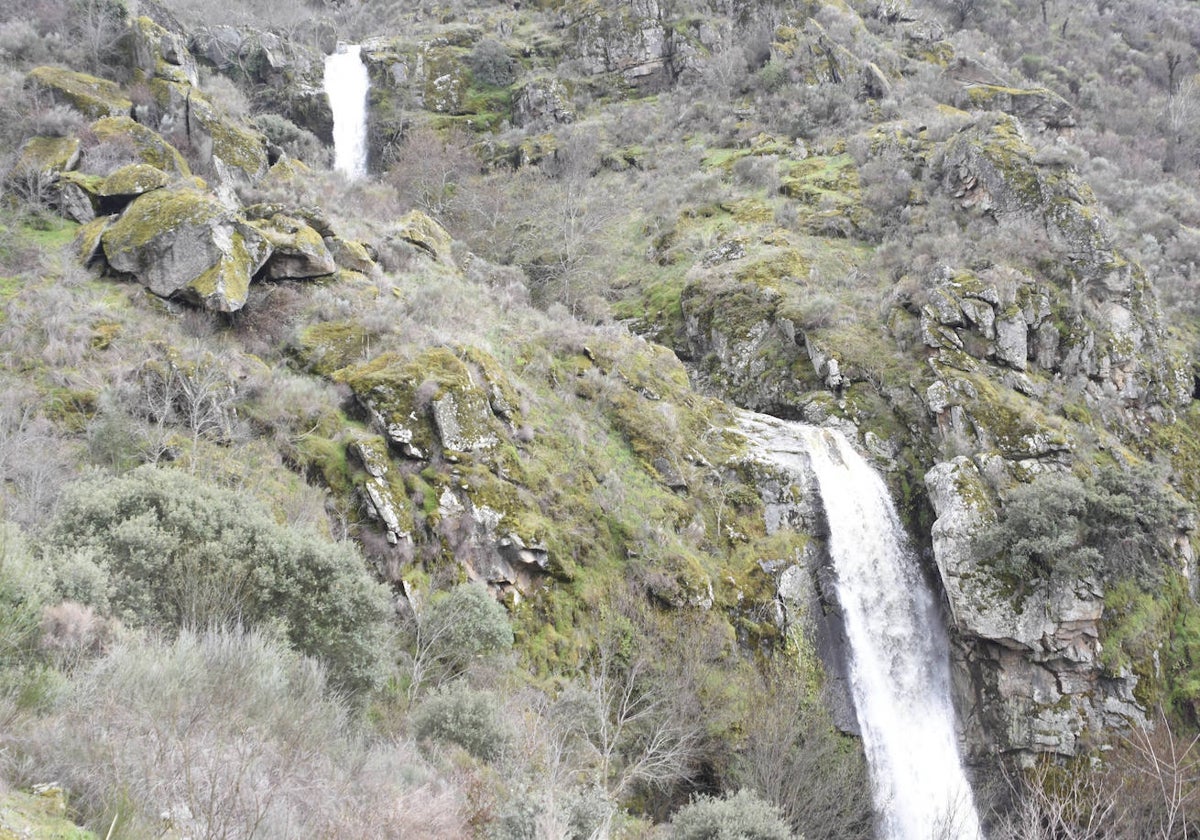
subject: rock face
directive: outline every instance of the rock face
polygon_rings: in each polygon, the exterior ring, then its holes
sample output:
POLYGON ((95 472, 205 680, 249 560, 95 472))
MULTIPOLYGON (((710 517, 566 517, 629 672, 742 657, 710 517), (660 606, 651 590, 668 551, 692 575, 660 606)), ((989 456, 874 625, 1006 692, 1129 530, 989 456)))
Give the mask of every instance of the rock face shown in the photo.
POLYGON ((102 242, 105 258, 114 270, 131 274, 156 294, 165 297, 179 296, 216 311, 231 312, 243 307, 247 297, 250 281, 270 255, 270 246, 254 228, 238 218, 212 196, 194 189, 154 190, 135 199, 120 218, 103 233, 102 242))
POLYGON ((575 118, 575 112, 564 84, 556 78, 544 78, 529 81, 521 85, 513 95, 513 124, 519 127, 536 128, 573 122, 575 118))
MULTIPOLYGON (((845 732, 857 734, 858 725, 848 682, 848 645, 837 599, 831 560, 822 542, 807 542, 803 553, 785 564, 778 564, 767 570, 775 577, 783 625, 810 639, 823 664, 826 677, 825 696, 836 725, 845 732)), ((797 450, 784 422, 765 415, 739 411, 737 431, 751 445, 743 465, 763 501, 766 530, 769 536, 784 531, 824 537, 830 533, 820 500, 818 485, 806 453, 797 450)))
POLYGON ((1100 622, 1104 608, 1103 593, 1096 581, 1086 578, 1037 580, 1032 590, 1018 599, 997 579, 977 545, 977 534, 996 515, 991 500, 993 492, 974 460, 961 456, 935 465, 924 477, 937 518, 931 531, 934 557, 962 647, 958 653, 961 668, 971 675, 971 697, 961 697, 960 708, 970 710, 966 724, 980 758, 992 747, 1026 760, 1041 752, 1075 756, 1085 731, 1123 727, 1144 716, 1132 693, 1138 679, 1130 673, 1110 674, 1100 662, 1100 622))

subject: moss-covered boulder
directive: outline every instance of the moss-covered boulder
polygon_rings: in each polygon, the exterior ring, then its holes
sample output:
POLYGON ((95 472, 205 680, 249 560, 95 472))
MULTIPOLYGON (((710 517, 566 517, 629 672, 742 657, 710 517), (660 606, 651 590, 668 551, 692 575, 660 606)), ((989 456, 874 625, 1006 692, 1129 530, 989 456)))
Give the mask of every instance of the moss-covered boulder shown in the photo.
POLYGON ((74 248, 81 263, 86 266, 103 255, 102 240, 103 234, 118 217, 114 215, 97 217, 82 225, 77 232, 74 241, 74 248))
POLYGON ((407 214, 398 221, 396 228, 389 238, 396 238, 419 248, 438 262, 448 265, 454 264, 451 251, 452 239, 448 232, 439 224, 423 212, 415 210, 407 214))
POLYGON ((117 203, 123 204, 140 195, 166 186, 172 180, 166 173, 148 164, 138 163, 121 167, 102 180, 96 194, 104 199, 117 203))
POLYGON ((92 119, 109 116, 130 115, 133 104, 121 91, 120 87, 113 82, 87 74, 55 67, 43 66, 31 70, 27 77, 30 82, 50 92, 54 100, 71 106, 92 119))
POLYGON ((186 177, 192 174, 186 161, 177 149, 153 130, 127 116, 114 116, 100 119, 91 124, 90 130, 99 141, 108 141, 119 140, 132 143, 136 153, 141 161, 171 175, 186 177))
POLYGON ((100 206, 99 189, 105 179, 77 171, 69 171, 60 174, 55 185, 57 195, 55 205, 59 213, 67 218, 80 223, 87 223, 94 219, 100 206))
POLYGON ((255 227, 271 245, 272 253, 265 266, 265 276, 271 279, 303 279, 333 274, 338 266, 320 233, 299 218, 281 213, 253 223, 255 227))
POLYGON ((144 79, 158 78, 193 85, 198 85, 198 74, 195 60, 189 51, 184 36, 168 31, 145 15, 132 21, 125 38, 133 65, 144 79))
POLYGON ((265 137, 222 113, 210 102, 198 92, 190 91, 186 101, 186 118, 189 138, 203 159, 211 160, 220 175, 230 175, 255 183, 267 173, 269 164, 265 137))
POLYGON ((53 175, 76 168, 80 157, 80 140, 75 137, 47 137, 37 136, 29 139, 22 145, 12 168, 13 173, 36 173, 46 175, 53 175))
POLYGON ((102 234, 103 253, 112 269, 132 275, 154 293, 164 297, 181 297, 212 310, 230 312, 241 308, 246 300, 250 282, 270 254, 270 246, 258 231, 240 219, 210 194, 189 188, 154 190, 135 199, 116 222, 102 234))
POLYGON ((238 120, 228 116, 191 85, 162 79, 152 79, 148 85, 156 105, 162 114, 160 125, 182 126, 194 154, 220 185, 228 190, 239 183, 257 183, 267 172, 269 165, 266 137, 238 120))
POLYGON ((368 362, 335 372, 334 379, 347 383, 387 437, 406 457, 427 458, 435 445, 454 453, 485 452, 499 442, 501 426, 493 415, 487 394, 476 385, 466 364, 447 348, 431 348, 410 361, 394 353, 386 353, 368 362))
POLYGON ((372 250, 364 243, 357 241, 345 239, 337 235, 325 237, 325 242, 337 265, 341 268, 366 274, 372 274, 377 268, 372 250))
POLYGON ((963 107, 973 110, 992 110, 1001 111, 1017 117, 1027 123, 1050 129, 1068 128, 1075 125, 1071 104, 1061 96, 1046 88, 1019 88, 979 83, 972 83, 965 86, 962 93, 963 107))

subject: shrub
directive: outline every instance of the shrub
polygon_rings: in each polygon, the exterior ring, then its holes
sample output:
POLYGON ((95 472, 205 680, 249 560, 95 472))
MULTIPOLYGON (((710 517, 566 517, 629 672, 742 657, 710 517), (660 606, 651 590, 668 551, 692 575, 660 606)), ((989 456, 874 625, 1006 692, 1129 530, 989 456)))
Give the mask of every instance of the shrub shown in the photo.
POLYGON ((502 754, 508 740, 508 734, 496 713, 498 699, 489 692, 476 691, 461 680, 434 690, 415 710, 412 718, 413 732, 419 740, 456 744, 478 759, 489 762, 502 754))
POLYGON ((58 568, 62 587, 73 572, 71 560, 87 553, 104 577, 70 593, 99 606, 102 592, 113 614, 130 625, 157 628, 203 627, 213 623, 243 622, 248 625, 279 622, 294 648, 324 660, 337 686, 353 690, 371 687, 380 675, 389 609, 387 591, 370 578, 361 557, 349 543, 334 543, 276 524, 263 507, 239 494, 175 470, 145 466, 118 478, 97 474, 71 486, 43 551, 58 568))
POLYGON ((1001 518, 980 535, 981 544, 995 559, 997 571, 1019 579, 1034 576, 1098 574, 1109 580, 1133 579, 1146 587, 1158 582, 1165 560, 1173 555, 1176 527, 1184 511, 1182 500, 1170 489, 1152 467, 1142 466, 1126 470, 1106 465, 1085 481, 1070 473, 1046 473, 1014 488, 1007 496, 1001 518))
POLYGON ((267 138, 272 143, 279 147, 288 155, 313 166, 326 167, 330 165, 331 159, 330 152, 313 133, 298 126, 283 116, 271 113, 263 113, 254 118, 255 125, 267 138))
POLYGON ((700 796, 679 810, 672 821, 670 837, 674 840, 793 840, 793 835, 775 807, 763 801, 750 791, 742 790, 731 796, 719 797, 700 796))
POLYGON ((356 736, 344 705, 328 693, 321 667, 262 632, 233 630, 182 631, 172 642, 133 636, 77 675, 54 711, 14 743, 29 779, 58 779, 69 790, 73 803, 93 825, 106 830, 118 815, 120 836, 254 837, 259 838, 380 836, 465 837, 455 790, 428 783, 428 770, 405 742, 372 746, 356 736))
POLYGON ((502 87, 510 85, 515 80, 514 63, 502 44, 492 39, 487 39, 478 43, 470 53, 467 60, 474 79, 479 84, 502 87))
POLYGON ((438 684, 459 676, 475 663, 509 650, 513 644, 513 633, 505 610, 488 592, 484 586, 466 583, 434 598, 427 607, 411 614, 407 627, 410 677, 409 697, 415 697, 424 683, 431 682, 438 684))

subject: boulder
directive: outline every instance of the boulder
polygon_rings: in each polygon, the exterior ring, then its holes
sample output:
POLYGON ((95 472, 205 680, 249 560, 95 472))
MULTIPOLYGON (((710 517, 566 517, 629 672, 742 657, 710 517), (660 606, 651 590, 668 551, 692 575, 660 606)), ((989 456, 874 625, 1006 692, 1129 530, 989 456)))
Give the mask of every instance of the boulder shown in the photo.
POLYGON ((1075 125, 1071 104, 1058 94, 1046 88, 1018 88, 973 82, 963 87, 963 107, 974 110, 997 110, 1017 117, 1027 124, 1036 125, 1045 129, 1069 128, 1075 125))
POLYGON ((337 264, 319 232, 298 218, 280 213, 252 224, 271 245, 272 253, 265 266, 265 276, 270 279, 304 279, 333 274, 337 269, 337 264))
POLYGON ((75 137, 49 137, 37 136, 29 139, 22 145, 11 170, 14 173, 36 173, 40 175, 51 176, 73 169, 77 166, 80 158, 80 140, 75 137))
POLYGON ((130 115, 134 104, 122 92, 116 83, 87 74, 55 67, 43 66, 31 70, 27 77, 30 82, 47 90, 56 101, 69 105, 92 119, 109 116, 130 115))
POLYGON ((158 78, 198 86, 198 74, 195 60, 187 47, 187 42, 183 36, 169 31, 145 16, 133 20, 127 35, 133 65, 144 79, 158 78))
POLYGON ((142 162, 175 176, 186 177, 192 175, 189 166, 178 150, 153 130, 127 116, 115 116, 100 119, 91 124, 90 130, 101 141, 121 140, 132 143, 136 153, 142 162))
POLYGON ((390 234, 389 238, 397 238, 419 248, 438 262, 452 266, 454 263, 451 251, 452 239, 448 232, 439 224, 420 210, 413 210, 399 220, 394 231, 390 234))
POLYGON ((188 90, 184 93, 184 111, 188 137, 202 158, 210 160, 220 175, 224 170, 237 179, 255 183, 265 175, 269 167, 265 136, 222 114, 198 91, 188 90))
POLYGON ((103 253, 113 270, 130 274, 154 293, 163 297, 181 297, 211 310, 229 312, 239 310, 246 301, 250 282, 270 254, 270 245, 253 227, 238 218, 211 195, 195 189, 156 189, 136 198, 116 222, 102 234, 103 253))
POLYGON ((171 180, 168 175, 161 170, 147 164, 139 163, 122 167, 113 172, 100 183, 96 193, 101 199, 116 200, 122 205, 140 195, 166 186, 171 180))

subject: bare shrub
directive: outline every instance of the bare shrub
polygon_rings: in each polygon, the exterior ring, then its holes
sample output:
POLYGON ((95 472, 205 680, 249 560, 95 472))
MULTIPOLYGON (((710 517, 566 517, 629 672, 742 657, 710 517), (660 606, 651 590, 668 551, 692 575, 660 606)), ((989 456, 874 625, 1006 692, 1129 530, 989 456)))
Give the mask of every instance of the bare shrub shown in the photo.
POLYGON ((463 836, 455 788, 431 779, 428 770, 406 743, 367 745, 356 737, 345 707, 326 690, 321 668, 263 634, 232 631, 184 632, 172 643, 140 638, 125 641, 76 677, 60 706, 15 746, 26 756, 28 774, 61 780, 91 824, 106 827, 118 815, 127 834, 158 834, 166 819, 174 831, 196 838, 331 836, 463 836))
POLYGON ((112 637, 112 624, 89 606, 70 600, 44 607, 40 623, 42 649, 48 651, 61 668, 70 669, 74 664, 89 656, 103 652, 112 637))

